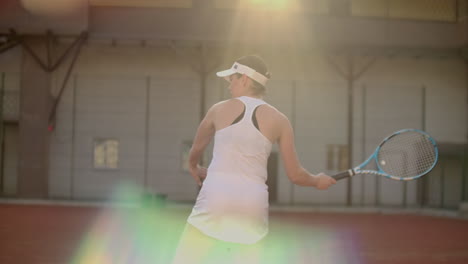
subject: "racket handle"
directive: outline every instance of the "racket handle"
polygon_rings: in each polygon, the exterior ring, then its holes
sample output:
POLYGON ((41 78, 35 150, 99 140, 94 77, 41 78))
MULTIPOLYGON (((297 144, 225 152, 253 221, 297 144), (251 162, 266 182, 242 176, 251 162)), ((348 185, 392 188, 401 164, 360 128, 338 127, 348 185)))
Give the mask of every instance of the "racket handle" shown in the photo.
POLYGON ((331 176, 336 180, 339 180, 344 179, 350 177, 354 175, 354 172, 351 170, 346 170, 348 171, 344 171, 337 174, 331 176))

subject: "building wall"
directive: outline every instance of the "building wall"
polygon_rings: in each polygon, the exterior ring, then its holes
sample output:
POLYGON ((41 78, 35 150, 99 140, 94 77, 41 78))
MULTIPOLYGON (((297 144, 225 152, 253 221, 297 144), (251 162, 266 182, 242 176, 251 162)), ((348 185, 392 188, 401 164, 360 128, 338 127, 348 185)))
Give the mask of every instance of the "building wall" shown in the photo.
MULTIPOLYGON (((200 78, 190 65, 197 62, 187 53, 178 53, 164 46, 141 46, 134 43, 113 45, 102 42, 85 46, 59 106, 57 127, 52 136, 50 187, 51 196, 90 199, 108 197, 115 186, 125 180, 144 185, 147 190, 165 194, 173 200, 193 200, 196 196, 197 188, 187 172, 182 171, 181 161, 183 142, 192 140, 199 122, 200 78), (92 168, 92 139, 97 137, 111 137, 120 139, 120 168, 116 171, 99 171, 92 168)), ((380 57, 354 84, 354 113, 353 164, 356 165, 369 155, 381 139, 393 131, 408 127, 424 129, 441 142, 465 143, 467 130, 466 85, 465 67, 462 59, 398 56, 394 57, 380 57)), ((282 52, 273 48, 260 52, 253 50, 240 50, 226 53, 216 69, 230 66, 234 57, 247 52, 261 53, 271 67, 272 76, 266 100, 288 116, 295 129, 297 151, 305 168, 314 173, 320 172, 335 173, 336 169, 327 168, 327 150, 330 145, 347 145, 347 83, 327 60, 327 56, 317 50, 298 53, 282 52)), ((403 183, 361 175, 352 181, 352 203, 356 205, 410 206, 416 204, 417 182, 403 183)), ((280 161, 278 177, 278 202, 286 204, 346 204, 346 182, 342 181, 327 192, 291 185, 280 161)), ((213 71, 207 81, 206 108, 218 101, 229 97, 226 91, 227 82, 213 77, 213 71)), ((336 55, 331 58, 344 70, 346 65, 343 57, 336 55)), ((356 57, 356 72, 364 65, 368 57, 356 57)), ((62 71, 56 73, 57 81, 64 76, 62 71)), ((206 156, 209 162, 209 150, 206 156)))
MULTIPOLYGON (((146 49, 135 47, 106 47, 90 45, 85 47, 74 72, 72 81, 67 86, 57 113, 58 117, 57 126, 53 135, 50 182, 51 196, 78 199, 97 199, 110 198, 119 186, 130 183, 145 187, 148 192, 166 194, 171 199, 188 200, 195 196, 196 188, 190 180, 188 173, 183 171, 181 165, 182 143, 192 138, 198 122, 199 92, 198 82, 183 63, 177 61, 170 50, 156 48, 146 49), (115 170, 95 169, 93 163, 93 141, 99 138, 110 138, 119 140, 119 168, 115 170)), ((59 71, 56 78, 61 80, 62 75, 59 71)))
POLYGON ((21 67, 22 51, 18 46, 0 55, 0 74, 4 74, 5 77, 4 82, 4 119, 11 121, 18 120, 19 95, 20 87, 21 67))

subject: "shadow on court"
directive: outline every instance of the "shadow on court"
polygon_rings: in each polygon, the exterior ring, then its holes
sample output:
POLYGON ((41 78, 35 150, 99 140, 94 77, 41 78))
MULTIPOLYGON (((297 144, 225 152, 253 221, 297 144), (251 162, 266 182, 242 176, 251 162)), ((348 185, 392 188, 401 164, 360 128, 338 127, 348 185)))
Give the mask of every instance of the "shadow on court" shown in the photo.
MULTIPOLYGON (((159 206, 147 206, 139 208, 119 207, 91 207, 36 205, 22 205, 0 204, 0 263, 16 264, 111 263, 169 263, 189 212, 188 209, 172 209, 159 206)), ((273 212, 271 216, 270 234, 261 243, 261 263, 326 263, 335 264, 358 263, 381 264, 446 263, 457 264, 468 263, 468 221, 464 220, 412 215, 353 214, 349 213, 285 213, 273 212)))

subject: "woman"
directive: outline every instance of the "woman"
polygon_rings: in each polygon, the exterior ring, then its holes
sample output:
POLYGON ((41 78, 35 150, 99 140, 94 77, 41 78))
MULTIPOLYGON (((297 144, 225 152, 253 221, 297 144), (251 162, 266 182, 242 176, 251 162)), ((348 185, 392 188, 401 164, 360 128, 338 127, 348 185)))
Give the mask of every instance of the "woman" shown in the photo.
MULTIPOLYGON (((229 250, 235 249, 235 256, 250 257, 255 258, 255 254, 243 254, 256 246, 242 246, 256 244, 268 233, 268 189, 265 183, 267 178, 267 161, 273 144, 278 143, 288 178, 295 184, 302 186, 311 186, 323 191, 336 182, 333 178, 322 173, 315 175, 310 173, 301 166, 295 150, 293 129, 287 117, 279 111, 262 100, 270 74, 264 61, 259 56, 251 55, 238 59, 230 69, 216 73, 219 77, 223 77, 230 82, 229 88, 232 98, 216 104, 210 108, 205 117, 199 125, 189 157, 190 173, 201 189, 183 234, 176 254, 175 263, 206 263, 207 254, 215 258, 217 254, 221 254, 224 260, 218 263, 225 263, 230 254, 229 250), (214 136, 215 141, 212 160, 208 169, 202 167, 198 164, 206 147, 214 136)), ((249 263, 247 259, 239 259, 243 263, 249 263)), ((259 260, 251 259, 252 264, 259 260)))

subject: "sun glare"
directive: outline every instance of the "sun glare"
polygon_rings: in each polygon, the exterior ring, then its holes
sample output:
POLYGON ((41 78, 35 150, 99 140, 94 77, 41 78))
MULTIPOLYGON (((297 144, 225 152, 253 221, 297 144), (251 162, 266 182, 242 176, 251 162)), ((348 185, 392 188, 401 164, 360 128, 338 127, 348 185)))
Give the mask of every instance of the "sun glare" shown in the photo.
POLYGON ((273 10, 288 10, 292 8, 294 0, 248 0, 251 1, 252 8, 261 8, 273 10))

